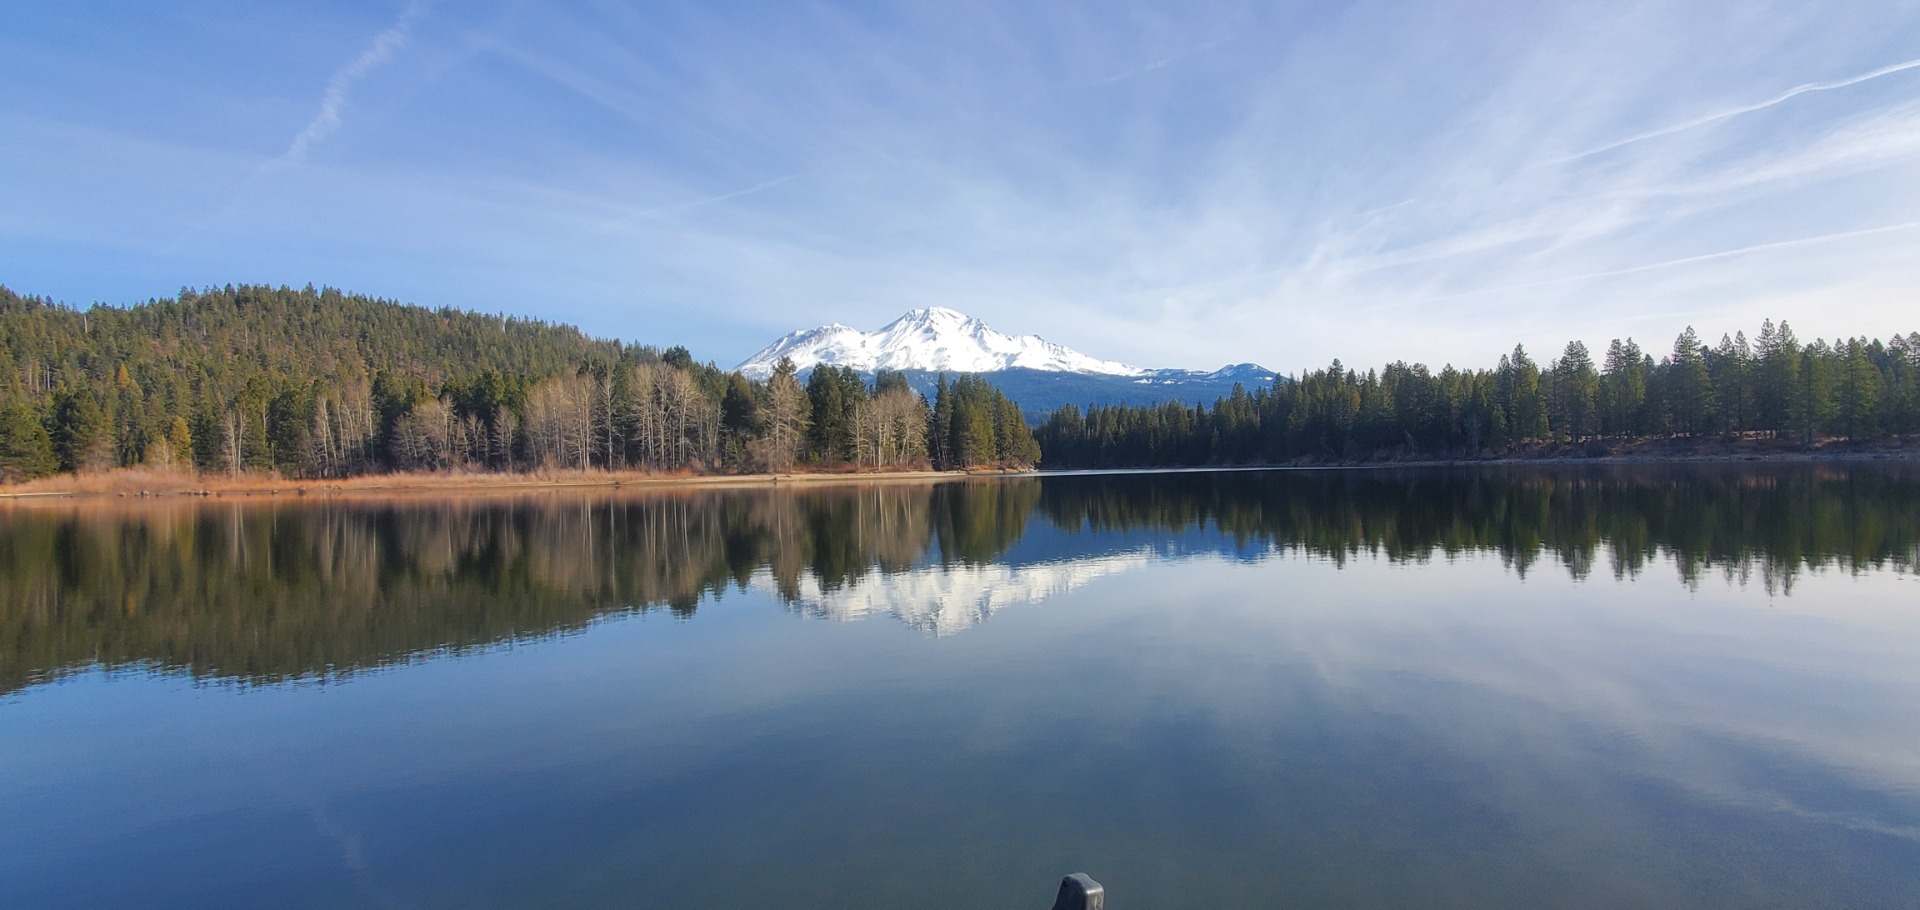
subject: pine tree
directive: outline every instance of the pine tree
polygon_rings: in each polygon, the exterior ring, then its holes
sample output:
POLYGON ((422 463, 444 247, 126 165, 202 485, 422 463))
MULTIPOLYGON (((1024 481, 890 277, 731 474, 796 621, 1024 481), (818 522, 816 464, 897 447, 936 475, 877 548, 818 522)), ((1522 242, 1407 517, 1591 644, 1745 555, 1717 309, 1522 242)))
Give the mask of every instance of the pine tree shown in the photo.
POLYGON ((1711 429, 1713 412, 1713 390, 1705 359, 1704 348, 1693 328, 1689 325, 1676 340, 1669 364, 1668 404, 1674 431, 1682 435, 1696 435, 1711 429))
POLYGON ((1758 378, 1755 384, 1755 395, 1760 427, 1779 437, 1792 432, 1796 424, 1795 414, 1801 367, 1801 349, 1790 327, 1783 321, 1776 328, 1772 320, 1764 321, 1757 343, 1758 378))
POLYGON ((761 431, 760 408, 751 383, 742 374, 734 373, 729 376, 721 407, 721 430, 728 465, 737 465, 745 463, 748 447, 761 431))
POLYGON ((807 386, 810 420, 808 439, 811 456, 816 461, 830 463, 845 461, 850 457, 854 447, 853 422, 854 413, 865 400, 865 387, 855 371, 848 367, 835 368, 822 363, 812 371, 807 386))
POLYGON ((1549 432, 1545 402, 1541 394, 1539 369, 1526 353, 1523 346, 1516 345, 1511 355, 1502 359, 1500 368, 1502 397, 1508 417, 1508 428, 1512 438, 1517 442, 1545 438, 1549 432))
POLYGON ((114 390, 115 401, 111 416, 116 463, 123 466, 138 464, 144 456, 145 445, 152 434, 145 422, 146 414, 144 395, 141 388, 133 379, 124 363, 117 366, 115 373, 114 390))
POLYGON ((1596 420, 1601 382, 1585 344, 1576 340, 1569 343, 1554 367, 1554 402, 1562 422, 1562 428, 1572 442, 1578 443, 1586 436, 1597 431, 1596 420))
POLYGON ((24 480, 52 474, 60 468, 50 436, 37 414, 22 401, 15 399, 0 405, 0 482, 24 480))
POLYGON ((1835 414, 1835 391, 1838 377, 1836 359, 1831 349, 1823 340, 1817 340, 1801 349, 1798 379, 1790 414, 1794 430, 1804 444, 1812 445, 1831 424, 1835 414))
POLYGON ((1885 427, 1891 432, 1910 434, 1920 430, 1920 331, 1904 336, 1895 335, 1888 347, 1889 393, 1886 399, 1885 427))
POLYGON ((112 466, 114 459, 111 434, 106 415, 91 392, 67 390, 56 394, 50 437, 62 471, 100 470, 112 466))
POLYGON ((952 470, 958 460, 952 449, 954 408, 952 388, 946 375, 942 372, 937 378, 932 417, 928 430, 928 453, 935 467, 942 470, 952 470))
POLYGON ((1868 356, 1868 346, 1862 339, 1856 338, 1848 341, 1841 352, 1845 362, 1841 364, 1838 386, 1838 407, 1841 433, 1850 438, 1857 439, 1877 433, 1882 381, 1880 370, 1868 356))
POLYGON ((1736 433, 1751 429, 1753 398, 1752 382, 1753 354, 1743 331, 1730 336, 1724 334, 1719 346, 1709 353, 1707 360, 1720 419, 1720 429, 1725 432, 1736 433))
POLYGON ((200 470, 224 470, 226 466, 224 459, 225 446, 223 432, 224 424, 212 401, 204 400, 198 404, 190 421, 191 435, 194 445, 191 459, 200 470))
POLYGON ((1644 418, 1651 366, 1647 357, 1632 339, 1614 339, 1608 349, 1602 379, 1602 432, 1612 435, 1636 436, 1645 432, 1646 427, 1644 418))

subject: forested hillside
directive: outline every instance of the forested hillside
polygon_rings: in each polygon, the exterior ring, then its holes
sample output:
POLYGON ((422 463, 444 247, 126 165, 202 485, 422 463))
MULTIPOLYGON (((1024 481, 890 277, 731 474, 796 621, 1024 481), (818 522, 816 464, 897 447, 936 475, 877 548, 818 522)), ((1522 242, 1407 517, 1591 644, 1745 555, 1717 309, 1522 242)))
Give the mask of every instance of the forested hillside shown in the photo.
POLYGON ((1810 445, 1825 438, 1867 439, 1920 433, 1920 335, 1801 344, 1789 326, 1767 322, 1752 343, 1740 332, 1708 347, 1689 326, 1658 361, 1630 340, 1614 340, 1598 366, 1583 343, 1575 341, 1543 369, 1519 346, 1492 369, 1441 369, 1401 362, 1361 373, 1339 363, 1249 391, 1240 387, 1208 408, 1181 406, 1060 408, 1036 431, 1048 467, 1191 465, 1363 459, 1378 456, 1477 457, 1546 444, 1565 444, 1599 455, 1616 443, 1660 437, 1699 440, 1764 437, 1810 445))
POLYGON ((1599 453, 1624 440, 1769 437, 1806 445, 1827 438, 1869 439, 1920 433, 1920 334, 1801 343, 1788 325, 1766 323, 1752 344, 1739 332, 1706 346, 1689 327, 1658 360, 1629 340, 1614 340, 1599 364, 1579 341, 1542 368, 1519 346, 1490 370, 1397 363, 1361 373, 1340 363, 1225 396, 1207 408, 1182 405, 1063 407, 1031 432, 1016 403, 980 377, 941 378, 922 396, 902 374, 881 372, 869 382, 849 369, 816 368, 803 382, 788 363, 763 383, 695 362, 688 352, 591 338, 573 327, 526 319, 406 305, 333 290, 230 286, 130 306, 78 309, 0 289, 0 482, 120 467, 327 479, 398 470, 515 471, 577 469, 737 472, 803 468, 1004 467, 1044 463, 1050 467, 1196 465, 1404 457, 1477 457, 1554 443, 1599 453))
POLYGON ((898 376, 880 375, 870 386, 851 374, 819 369, 802 386, 788 368, 761 384, 696 363, 684 348, 659 349, 588 337, 575 328, 526 319, 408 305, 330 290, 228 286, 130 306, 78 309, 0 289, 0 481, 131 466, 235 474, 258 471, 319 478, 398 470, 624 469, 714 471, 789 470, 797 466, 894 468, 926 464, 942 468, 1030 465, 1039 453, 1017 407, 989 385, 966 377, 940 384, 930 405, 898 376))

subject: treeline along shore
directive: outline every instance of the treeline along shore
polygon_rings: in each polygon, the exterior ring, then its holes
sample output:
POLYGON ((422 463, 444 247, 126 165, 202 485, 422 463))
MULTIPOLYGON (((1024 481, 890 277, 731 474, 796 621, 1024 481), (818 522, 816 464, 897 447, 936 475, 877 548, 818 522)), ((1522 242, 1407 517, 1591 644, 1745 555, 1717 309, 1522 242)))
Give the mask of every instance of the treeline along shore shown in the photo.
POLYGON ((1361 372, 1334 360, 1328 367, 1278 379, 1271 389, 1237 389, 1209 407, 1180 406, 1059 408, 1035 431, 1048 467, 1132 467, 1416 460, 1474 460, 1505 457, 1640 455, 1664 457, 1704 454, 1805 452, 1838 440, 1848 447, 1905 447, 1920 427, 1920 334, 1801 343, 1788 324, 1767 321, 1752 342, 1740 331, 1709 347, 1689 326, 1659 360, 1629 339, 1612 341, 1598 366, 1585 344, 1575 340, 1543 368, 1519 345, 1490 369, 1430 368, 1403 362, 1361 372))
POLYGON ((1688 454, 1730 444, 1805 451, 1832 440, 1899 446, 1920 429, 1920 334, 1801 343, 1787 324, 1764 323, 1754 342, 1737 332, 1710 347, 1689 327, 1658 360, 1630 339, 1613 341, 1599 364, 1578 340, 1543 368, 1520 346, 1489 370, 1397 363, 1361 372, 1338 362, 1199 405, 1065 407, 1032 429, 1016 403, 980 376, 942 377, 931 396, 918 394, 900 374, 821 367, 802 380, 790 362, 762 382, 695 361, 687 351, 592 338, 573 327, 514 317, 415 306, 327 289, 228 285, 124 307, 75 308, 0 288, 0 484, 14 485, 65 473, 76 479, 28 488, 88 492, 90 480, 134 470, 143 486, 255 487, 266 481, 426 484, 423 477, 534 481, 709 475, 1101 467, 1136 467, 1480 459, 1527 455, 1688 454))
POLYGON ((63 472, 89 474, 129 468, 215 480, 263 477, 341 479, 401 472, 686 474, 1003 469, 1033 466, 1040 453, 1015 403, 977 377, 942 378, 930 401, 893 373, 866 380, 849 370, 816 369, 803 384, 789 363, 763 383, 695 361, 683 347, 661 349, 592 338, 572 327, 513 317, 413 306, 325 289, 228 286, 125 307, 74 308, 0 289, 0 482, 26 481, 63 472))

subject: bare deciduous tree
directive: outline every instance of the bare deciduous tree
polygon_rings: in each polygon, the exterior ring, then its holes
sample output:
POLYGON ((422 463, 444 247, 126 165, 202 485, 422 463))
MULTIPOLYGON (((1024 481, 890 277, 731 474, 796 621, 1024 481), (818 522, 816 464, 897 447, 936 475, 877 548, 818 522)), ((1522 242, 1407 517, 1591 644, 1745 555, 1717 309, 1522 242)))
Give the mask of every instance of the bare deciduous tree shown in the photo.
POLYGON ((768 470, 781 471, 790 469, 796 460, 805 437, 808 422, 805 409, 806 399, 804 390, 793 376, 790 369, 777 371, 769 382, 766 415, 767 434, 763 442, 763 460, 768 470))

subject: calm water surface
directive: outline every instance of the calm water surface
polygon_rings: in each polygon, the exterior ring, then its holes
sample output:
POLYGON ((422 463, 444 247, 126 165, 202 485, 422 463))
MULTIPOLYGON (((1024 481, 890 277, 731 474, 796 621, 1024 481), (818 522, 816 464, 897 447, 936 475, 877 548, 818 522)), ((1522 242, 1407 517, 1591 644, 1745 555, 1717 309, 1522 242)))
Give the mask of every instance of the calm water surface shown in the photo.
POLYGON ((1084 869, 1108 885, 1111 907, 1920 907, 1920 474, 1911 465, 1078 475, 840 488, 362 501, 79 503, 0 506, 0 904, 9 907, 785 907, 1045 908, 1060 874, 1084 869))

